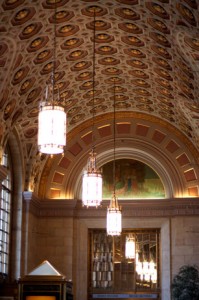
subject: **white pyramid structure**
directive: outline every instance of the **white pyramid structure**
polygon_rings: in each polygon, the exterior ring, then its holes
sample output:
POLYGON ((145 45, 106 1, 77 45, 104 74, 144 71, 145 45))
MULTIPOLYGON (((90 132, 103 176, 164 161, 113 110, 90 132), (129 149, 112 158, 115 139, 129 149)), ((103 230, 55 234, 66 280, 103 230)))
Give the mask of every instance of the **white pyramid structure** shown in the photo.
POLYGON ((28 276, 64 276, 55 269, 47 260, 46 260, 44 261, 37 267, 28 274, 28 276))

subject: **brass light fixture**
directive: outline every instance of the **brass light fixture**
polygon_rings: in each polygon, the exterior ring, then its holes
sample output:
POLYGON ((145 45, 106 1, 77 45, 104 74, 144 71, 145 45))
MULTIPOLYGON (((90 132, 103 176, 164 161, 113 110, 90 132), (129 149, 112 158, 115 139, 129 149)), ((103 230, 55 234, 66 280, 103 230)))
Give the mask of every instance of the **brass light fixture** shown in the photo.
POLYGON ((115 109, 116 105, 115 104, 116 100, 115 89, 115 80, 114 83, 114 98, 113 96, 114 102, 114 106, 113 104, 114 110, 114 124, 113 128, 114 138, 114 143, 113 150, 114 148, 113 155, 113 193, 112 198, 110 202, 110 204, 107 209, 107 235, 116 236, 121 234, 122 228, 122 213, 121 206, 118 205, 118 200, 116 196, 116 183, 115 158, 115 147, 116 149, 115 140, 115 129, 116 125, 115 116, 116 116, 115 109))
POLYGON ((92 92, 93 97, 92 102, 92 112, 93 116, 92 135, 92 149, 89 155, 87 166, 87 170, 84 172, 82 182, 82 202, 83 206, 92 207, 92 206, 97 207, 101 205, 102 197, 102 176, 101 171, 97 169, 96 155, 94 143, 94 128, 95 106, 94 108, 95 102, 95 24, 96 6, 92 7, 94 16, 93 43, 93 72, 92 70, 93 75, 92 92))
POLYGON ((55 3, 54 26, 53 56, 53 60, 52 73, 50 83, 46 87, 45 99, 41 101, 39 106, 38 127, 38 148, 40 153, 51 154, 51 155, 56 154, 63 153, 64 149, 66 145, 66 113, 63 105, 60 100, 59 90, 56 84, 55 79, 56 57, 56 1, 55 3))

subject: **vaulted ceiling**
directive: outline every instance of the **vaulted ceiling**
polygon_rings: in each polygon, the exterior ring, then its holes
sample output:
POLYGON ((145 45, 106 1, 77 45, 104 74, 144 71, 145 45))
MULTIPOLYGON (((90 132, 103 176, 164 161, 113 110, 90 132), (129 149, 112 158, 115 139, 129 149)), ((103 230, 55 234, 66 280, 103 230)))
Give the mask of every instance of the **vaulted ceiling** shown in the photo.
MULTIPOLYGON (((17 136, 23 159, 26 189, 31 185, 33 190, 45 197, 49 192, 43 191, 44 186, 51 185, 56 197, 56 187, 52 184, 63 185, 60 189, 66 190, 67 186, 61 180, 61 173, 65 174, 71 161, 79 162, 80 168, 84 167, 91 142, 92 118, 94 114, 96 123, 95 134, 96 144, 99 144, 99 152, 105 152, 113 146, 106 141, 112 138, 113 89, 114 83, 116 88, 116 103, 117 133, 121 138, 119 143, 123 143, 125 139, 140 137, 156 144, 157 149, 161 143, 162 154, 177 137, 179 149, 187 148, 186 158, 190 150, 196 164, 199 150, 199 22, 199 5, 197 0, 159 0, 154 1, 136 0, 100 0, 96 1, 84 0, 3 0, 0 5, 0 93, 0 116, 2 121, 0 125, 0 143, 4 146, 12 131, 17 136), (55 76, 60 92, 61 99, 65 104, 68 125, 67 136, 67 144, 64 160, 59 156, 51 159, 44 155, 40 156, 37 147, 38 113, 39 102, 43 99, 45 87, 51 76, 53 63, 54 29, 56 29, 56 63, 55 76), (93 50, 94 10, 95 12, 95 99, 93 112, 93 91, 92 87, 93 73, 93 50), (58 171, 51 174, 51 184, 47 181, 52 166, 58 171), (78 157, 83 148, 84 155, 78 157), (84 164, 80 158, 84 157, 84 164)), ((194 180, 198 180, 197 174, 194 180)))

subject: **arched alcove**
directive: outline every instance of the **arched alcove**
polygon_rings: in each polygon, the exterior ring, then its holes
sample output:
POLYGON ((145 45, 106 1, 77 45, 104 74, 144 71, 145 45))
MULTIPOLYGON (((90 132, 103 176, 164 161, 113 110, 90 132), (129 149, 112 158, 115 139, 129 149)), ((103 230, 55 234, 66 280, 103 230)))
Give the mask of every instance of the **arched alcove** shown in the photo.
MULTIPOLYGON (((179 132, 177 128, 161 121, 157 118, 147 115, 128 112, 124 112, 117 115, 116 130, 116 159, 122 159, 126 158, 140 161, 146 164, 154 170, 160 178, 165 188, 166 198, 198 197, 199 193, 198 181, 199 173, 199 168, 197 162, 197 151, 186 136, 179 132)), ((81 182, 83 171, 85 170, 89 154, 91 150, 92 146, 91 122, 85 122, 81 128, 76 128, 70 133, 68 141, 67 149, 63 157, 57 156, 48 160, 45 166, 38 190, 39 197, 43 198, 62 199, 81 199, 81 182)), ((101 118, 97 118, 94 130, 94 144, 97 155, 97 163, 99 168, 113 159, 113 114, 107 114, 101 118)))

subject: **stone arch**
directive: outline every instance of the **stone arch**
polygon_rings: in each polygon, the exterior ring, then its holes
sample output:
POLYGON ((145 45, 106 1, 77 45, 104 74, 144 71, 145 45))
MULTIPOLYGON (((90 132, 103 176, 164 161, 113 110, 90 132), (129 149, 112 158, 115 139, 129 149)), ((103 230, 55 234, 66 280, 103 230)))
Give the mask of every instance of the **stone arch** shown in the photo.
MULTIPOLYGON (((199 193, 199 186, 198 181, 199 175, 199 171, 197 151, 189 139, 175 127, 162 120, 155 117, 144 114, 128 112, 124 112, 117 115, 116 146, 116 158, 130 158, 139 160, 153 168, 155 172, 159 175, 165 187, 166 195, 167 198, 198 197, 199 193)), ((48 162, 45 166, 46 170, 40 184, 44 193, 42 198, 71 199, 79 199, 81 195, 81 177, 86 165, 92 145, 92 136, 91 132, 92 124, 91 120, 70 132, 68 144, 64 157, 58 156, 48 162)), ((112 159, 113 149, 113 114, 110 113, 96 119, 95 132, 95 148, 97 155, 97 160, 99 167, 112 159)))

